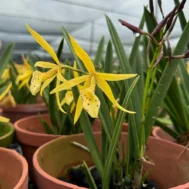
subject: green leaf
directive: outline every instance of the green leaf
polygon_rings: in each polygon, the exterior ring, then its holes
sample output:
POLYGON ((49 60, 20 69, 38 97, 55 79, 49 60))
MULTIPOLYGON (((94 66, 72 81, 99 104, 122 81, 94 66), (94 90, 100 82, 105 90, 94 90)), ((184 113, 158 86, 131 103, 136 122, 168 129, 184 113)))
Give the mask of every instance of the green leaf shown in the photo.
MULTIPOLYGON (((51 94, 50 96, 49 91, 50 91, 52 91, 56 86, 57 78, 56 78, 50 83, 49 87, 48 96, 49 94, 48 107, 48 108, 50 116, 51 121, 53 126, 56 130, 57 133, 61 132, 60 131, 60 127, 59 123, 60 124, 59 120, 60 120, 59 116, 63 113, 61 111, 60 113, 57 103, 56 98, 56 94, 51 94)), ((64 40, 65 39, 62 39, 59 45, 58 51, 57 52, 57 56, 60 61, 62 50, 63 50, 64 40)))
POLYGON ((109 41, 107 47, 106 52, 105 63, 104 72, 107 73, 112 73, 113 61, 113 56, 112 45, 111 41, 109 41))
MULTIPOLYGON (((99 174, 102 178, 103 172, 103 166, 99 150, 98 149, 94 136, 91 126, 91 124, 87 114, 85 113, 87 112, 82 111, 82 112, 79 119, 80 123, 81 126, 86 140, 88 145, 88 147, 90 150, 91 155, 98 171, 99 174)), ((67 32, 65 28, 63 27, 62 29, 64 38, 65 38, 70 50, 72 53, 77 64, 79 68, 82 68, 83 66, 80 61, 76 55, 72 46, 67 32)), ((72 89, 73 91, 75 103, 77 103, 77 101, 79 94, 78 90, 76 87, 72 89)))
POLYGON ((16 78, 17 76, 15 72, 14 71, 13 67, 10 67, 9 71, 10 75, 10 77, 12 85, 12 90, 11 88, 12 94, 16 102, 19 103, 20 102, 20 98, 23 98, 23 96, 21 97, 19 92, 18 85, 16 83, 16 78))
POLYGON ((187 112, 185 108, 186 102, 184 99, 184 97, 181 93, 180 87, 177 83, 176 77, 174 77, 172 81, 166 96, 164 102, 166 104, 165 108, 166 106, 170 107, 168 109, 166 107, 166 111, 167 109, 169 115, 170 115, 171 119, 175 120, 174 125, 174 127, 179 127, 179 128, 175 130, 181 130, 181 131, 180 135, 183 132, 187 132, 189 129, 189 122, 187 112))
POLYGON ((167 124, 167 120, 166 120, 163 118, 156 118, 156 123, 155 121, 156 125, 158 125, 160 127, 176 140, 179 135, 179 133, 178 133, 168 126, 169 123, 170 125, 169 121, 167 124))
POLYGON ((0 79, 2 75, 7 65, 8 65, 11 58, 12 51, 15 45, 14 44, 13 42, 12 45, 11 43, 3 53, 0 59, 0 79))
MULTIPOLYGON (((142 62, 137 62, 136 59, 137 55, 139 51, 139 47, 141 38, 141 34, 140 36, 136 37, 134 43, 130 54, 129 61, 133 71, 136 71, 136 69, 134 69, 134 67, 140 65, 141 63, 142 62)), ((139 28, 143 29, 145 18, 144 20, 144 13, 140 22, 139 28)))
POLYGON ((60 43, 59 46, 57 53, 57 56, 59 60, 61 59, 61 55, 63 50, 64 44, 64 38, 63 38, 60 43))
MULTIPOLYGON (((122 126, 126 113, 121 111, 120 111, 117 117, 116 123, 109 149, 107 157, 105 164, 104 173, 102 180, 102 187, 103 189, 107 189, 107 188, 109 185, 108 180, 109 182, 109 178, 111 174, 112 161, 113 162, 117 146, 118 146, 121 132, 122 126)), ((137 76, 130 87, 126 95, 122 105, 123 107, 127 107, 131 94, 133 91, 140 77, 141 76, 137 76)), ((138 142, 136 148, 139 148, 139 140, 138 142)), ((135 138, 135 139, 137 143, 138 137, 135 138)), ((136 130, 135 133, 137 133, 136 130)))
MULTIPOLYGON (((106 15, 106 19, 110 35, 118 58, 122 71, 122 73, 133 73, 133 72, 130 66, 129 60, 127 58, 127 54, 126 56, 125 50, 123 46, 116 30, 110 19, 106 15)), ((133 104, 133 109, 134 111, 137 110, 137 114, 135 115, 128 115, 130 116, 134 116, 136 120, 136 124, 139 125, 140 125, 141 119, 141 103, 138 94, 137 89, 134 89, 133 93, 132 93, 131 97, 133 104)), ((129 83, 133 82, 131 78, 129 81, 125 80, 124 82, 126 90, 128 90, 129 86, 129 83)), ((130 105, 129 108, 131 108, 130 105)))
POLYGON ((83 165, 85 172, 85 174, 87 178, 87 179, 90 189, 97 189, 95 182, 91 173, 85 161, 84 160, 83 165))
POLYGON ((152 33, 157 24, 157 23, 152 15, 148 10, 147 7, 144 7, 144 14, 147 28, 148 28, 149 33, 152 33))
POLYGON ((104 47, 104 37, 102 37, 98 46, 98 47, 94 61, 95 66, 99 67, 100 63, 102 59, 104 47))
POLYGON ((56 134, 48 123, 42 118, 41 114, 39 114, 39 116, 41 123, 42 123, 45 130, 47 134, 56 134))
MULTIPOLYGON (((150 105, 150 112, 149 110, 146 116, 145 125, 146 129, 145 132, 146 141, 151 132, 152 127, 154 123, 156 114, 157 114, 158 108, 158 107, 162 102, 164 99, 172 80, 178 65, 180 62, 180 60, 173 60, 171 66, 167 65, 164 70, 162 74, 162 76, 152 97, 150 105)), ((189 28, 189 23, 188 23, 185 28, 178 42, 173 54, 175 55, 178 54, 182 54, 184 51, 188 43, 189 39, 189 34, 188 36, 189 28)))
MULTIPOLYGON (((180 24, 183 31, 187 23, 187 20, 184 14, 183 9, 181 12, 180 11, 178 15, 180 23, 180 24)), ((179 0, 174 0, 176 6, 177 5, 180 3, 179 0)), ((189 44, 188 42, 187 48, 189 49, 189 44)))

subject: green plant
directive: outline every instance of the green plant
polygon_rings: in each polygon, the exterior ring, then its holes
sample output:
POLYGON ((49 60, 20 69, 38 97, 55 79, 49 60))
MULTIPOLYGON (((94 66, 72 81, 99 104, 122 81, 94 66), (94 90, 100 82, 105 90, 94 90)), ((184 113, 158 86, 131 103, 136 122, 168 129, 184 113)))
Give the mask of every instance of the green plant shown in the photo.
MULTIPOLYGON (((151 163, 145 155, 146 144, 157 115, 159 106, 161 105, 166 95, 175 73, 180 60, 172 58, 184 52, 189 40, 189 24, 187 24, 175 48, 174 52, 170 55, 169 50, 170 46, 168 40, 170 34, 174 26, 179 12, 183 9, 185 1, 182 1, 181 4, 173 9, 167 16, 163 17, 162 21, 158 24, 156 20, 151 7, 151 12, 145 7, 143 16, 141 22, 140 28, 132 25, 125 21, 120 20, 121 23, 134 32, 138 36, 135 40, 130 57, 127 56, 118 34, 110 19, 106 15, 106 19, 111 38, 111 42, 108 44, 104 66, 105 73, 98 71, 85 51, 79 46, 71 35, 63 27, 63 35, 77 64, 77 69, 68 65, 60 64, 50 46, 43 42, 43 46, 55 60, 57 66, 45 62, 35 63, 39 66, 49 68, 49 73, 54 73, 48 76, 48 80, 53 77, 57 77, 58 81, 50 93, 56 95, 56 100, 60 110, 65 113, 61 106, 59 96, 60 92, 71 90, 73 94, 76 110, 74 118, 74 124, 79 120, 82 129, 91 155, 99 175, 102 181, 102 189, 109 188, 111 182, 113 188, 140 188, 143 183, 143 162, 151 163), (122 160, 119 148, 120 137, 122 126, 127 113, 129 127, 128 136, 128 151, 122 160), (101 154, 97 147, 88 114, 94 118, 99 117, 102 123, 102 145, 101 154), (120 66, 121 74, 112 74, 112 44, 113 44, 120 66), (121 87, 121 93, 119 96, 119 104, 116 100, 110 87, 112 82, 116 80, 122 80, 121 87), (79 73, 78 77, 65 78, 62 74, 62 69, 69 70, 79 73), (138 49, 142 40, 146 57, 146 59, 140 59, 141 53, 138 49), (111 110, 110 103, 117 107, 116 119, 110 114, 111 110), (145 19, 149 32, 143 31, 142 27, 145 19), (125 80, 137 75, 132 73, 137 73, 141 75, 129 80, 125 80), (171 66, 167 63, 172 61, 171 66)), ((38 73, 33 79, 32 91, 36 93, 36 83, 37 85, 37 90, 40 90, 41 82, 44 82, 43 75, 38 73)), ((90 188, 96 189, 97 187, 85 162, 84 165, 90 188)), ((37 38, 38 42, 42 43, 42 38, 37 38)), ((161 5, 159 10, 163 11, 161 5)))
MULTIPOLYGON (((49 112, 50 119, 52 124, 51 125, 47 122, 40 116, 41 121, 45 129, 48 134, 53 134, 66 135, 80 133, 82 132, 81 127, 79 121, 74 125, 73 115, 75 112, 76 103, 74 103, 73 93, 71 89, 67 91, 63 91, 50 95, 50 91, 51 91, 63 81, 65 82, 73 77, 79 77, 78 72, 85 73, 77 69, 76 64, 74 66, 69 60, 65 60, 64 64, 60 63, 61 58, 61 54, 63 50, 64 44, 64 39, 61 40, 59 47, 56 54, 50 45, 36 32, 28 26, 27 27, 29 31, 34 38, 52 57, 55 63, 51 63, 42 61, 37 61, 35 65, 38 69, 33 72, 33 76, 31 81, 30 90, 33 96, 39 92, 44 99, 47 105, 49 112)), ((104 38, 100 41, 96 56, 95 57, 95 62, 99 69, 101 69, 100 66, 102 60, 102 56, 104 43, 104 38)), ((89 117, 91 124, 93 124, 94 119, 89 117)))
MULTIPOLYGON (((157 123, 167 132, 179 143, 185 145, 188 143, 189 119, 189 88, 188 84, 189 80, 189 76, 187 70, 187 65, 185 61, 179 58, 188 58, 188 52, 187 52, 183 54, 172 58, 176 58, 180 59, 179 61, 179 66, 178 64, 177 72, 174 77, 172 81, 169 89, 164 101, 163 105, 165 109, 168 114, 171 121, 171 125, 173 125, 173 128, 170 127, 159 118, 157 118, 157 123)), ((180 24, 183 31, 184 29, 187 24, 187 22, 183 12, 180 12, 178 16, 180 21, 180 24)), ((175 0, 175 4, 178 5, 180 1, 176 0, 175 0)), ((189 43, 188 42, 187 47, 189 47, 189 43)))
POLYGON ((1 80, 0 81, 0 105, 3 106, 14 106, 17 104, 21 104, 32 103, 36 102, 36 98, 32 96, 29 90, 29 85, 32 74, 32 64, 29 63, 28 59, 23 56, 22 55, 23 64, 21 64, 13 63, 11 59, 11 54, 14 47, 14 44, 10 44, 7 48, 2 55, 0 60, 2 67, 1 65, 0 76, 1 80))

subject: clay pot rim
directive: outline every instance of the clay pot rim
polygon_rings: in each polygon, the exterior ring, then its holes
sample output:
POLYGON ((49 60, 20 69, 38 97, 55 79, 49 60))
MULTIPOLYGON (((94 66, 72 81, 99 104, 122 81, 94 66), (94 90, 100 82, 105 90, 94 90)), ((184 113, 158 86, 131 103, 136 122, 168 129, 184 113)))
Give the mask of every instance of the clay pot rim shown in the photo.
MULTIPOLYGON (((76 185, 67 183, 59 180, 50 175, 43 170, 40 166, 38 162, 38 155, 41 150, 42 149, 49 145, 50 144, 54 143, 59 140, 63 140, 61 139, 68 137, 73 137, 68 135, 69 136, 66 136, 60 137, 51 141, 46 143, 38 148, 34 154, 33 159, 33 163, 34 169, 38 171, 39 174, 47 179, 52 181, 56 183, 57 184, 61 184, 61 186, 63 182, 64 182, 64 185, 68 187, 74 187, 76 189, 76 185)), ((151 140, 163 142, 168 144, 169 145, 174 145, 176 147, 184 149, 183 148, 182 146, 172 142, 160 139, 158 139, 154 137, 150 136, 149 139, 151 140)), ((87 189, 82 187, 81 187, 77 186, 77 189, 87 189)), ((82 132, 81 134, 77 134, 77 136, 82 136, 84 135, 82 132)), ((100 132, 96 132, 94 133, 98 135, 102 133, 100 132)), ((170 189, 175 189, 179 186, 174 186, 176 187, 174 187, 170 189)), ((128 133, 122 133, 120 134, 127 135, 128 135, 128 133)), ((189 185, 187 182, 185 185, 189 186, 189 185)), ((189 152, 189 149, 187 149, 188 150, 189 152)))
MULTIPOLYGON (((55 134, 39 133, 33 132, 26 130, 21 127, 20 128, 20 123, 26 121, 30 120, 31 119, 37 118, 40 116, 38 115, 31 115, 33 116, 28 116, 24 118, 22 118, 18 120, 14 123, 14 127, 17 132, 27 135, 31 136, 35 136, 33 135, 40 137, 46 137, 48 134, 48 136, 53 138, 56 136, 54 135, 59 136, 64 136, 62 135, 55 134)), ((49 116, 49 114, 41 114, 42 118, 43 117, 49 116)))
MULTIPOLYGON (((57 140, 61 140, 63 138, 69 137, 73 137, 73 135, 66 135, 68 136, 63 136, 48 142, 41 146, 37 149, 33 156, 33 163, 34 169, 36 169, 40 175, 42 175, 47 178, 47 179, 52 181, 58 184, 61 184, 61 186, 63 182, 65 186, 75 189, 88 189, 84 187, 75 186, 77 185, 72 184, 62 181, 59 180, 55 178, 47 173, 40 167, 37 159, 38 157, 39 151, 44 148, 51 143, 53 143, 57 141, 57 140)), ((76 135, 78 136, 82 136, 85 134, 81 133, 79 134, 76 135)), ((95 132, 95 134, 101 134, 101 132, 95 132)))
POLYGON ((18 182, 14 188, 15 189, 17 189, 21 187, 21 186, 27 178, 28 176, 28 166, 27 162, 24 157, 14 150, 4 148, 0 147, 0 154, 1 152, 3 153, 7 153, 14 157, 15 157, 15 159, 19 160, 21 163, 22 168, 20 169, 22 169, 22 173, 18 182))
POLYGON ((2 136, 0 136, 0 140, 2 140, 6 138, 7 138, 13 134, 15 129, 14 130, 14 126, 10 123, 9 123, 5 126, 9 127, 9 131, 5 134, 2 136))
POLYGON ((161 128, 157 126, 156 125, 152 131, 152 135, 155 137, 157 138, 155 139, 163 140, 165 140, 160 137, 159 136, 158 134, 157 136, 157 131, 161 130, 159 129, 161 128))
POLYGON ((1 107, 2 111, 9 112, 15 112, 15 111, 19 112, 23 112, 23 108, 25 113, 26 111, 27 113, 26 109, 29 105, 29 109, 30 111, 28 112, 36 112, 36 110, 40 109, 41 113, 43 111, 47 111, 48 109, 45 103, 43 101, 42 103, 28 104, 18 104, 14 107, 8 107, 0 106, 0 109, 1 107))
POLYGON ((173 141, 170 141, 162 138, 157 134, 159 130, 160 131, 163 130, 161 127, 157 126, 156 125, 152 131, 152 136, 156 138, 157 139, 165 141, 176 144, 180 146, 183 146, 173 141))

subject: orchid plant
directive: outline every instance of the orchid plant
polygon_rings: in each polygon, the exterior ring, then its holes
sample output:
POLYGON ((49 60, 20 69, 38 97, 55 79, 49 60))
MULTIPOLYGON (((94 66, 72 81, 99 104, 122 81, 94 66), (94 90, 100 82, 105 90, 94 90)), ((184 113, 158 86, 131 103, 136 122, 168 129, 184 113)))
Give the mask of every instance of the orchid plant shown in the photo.
MULTIPOLYGON (((180 62, 178 66, 177 73, 172 81, 169 89, 164 101, 163 106, 165 110, 168 115, 166 119, 162 119, 162 117, 158 117, 156 120, 159 126, 172 136, 175 140, 177 142, 180 144, 184 145, 184 146, 189 144, 188 142, 189 136, 188 134, 189 130, 189 120, 188 122, 189 114, 189 108, 188 110, 189 102, 189 98, 188 94, 189 90, 188 84, 189 78, 189 66, 188 62, 184 59, 180 58, 188 58, 187 52, 178 56, 173 58, 175 58, 180 59, 180 62), (172 127, 169 126, 172 125, 172 127)), ((187 20, 183 12, 182 11, 179 15, 179 19, 182 30, 184 30, 184 29, 187 24, 187 20)), ((178 6, 179 2, 178 0, 174 0, 175 4, 178 6)), ((189 44, 187 47, 189 48, 189 44)))
MULTIPOLYGON (((0 86, 1 87, 0 92, 0 105, 4 107, 13 107, 17 104, 31 103, 35 102, 35 98, 30 94, 29 88, 31 77, 33 72, 31 63, 29 63, 28 58, 25 58, 22 54, 22 59, 23 63, 21 64, 15 63, 17 62, 12 62, 10 59, 5 62, 7 64, 5 66, 1 68, 2 73, 0 77, 1 77, 0 86)), ((3 56, 6 56, 7 51, 6 50, 3 56)), ((8 51, 10 47, 13 47, 9 45, 8 49, 8 51)), ((10 55, 10 50, 9 53, 10 55)))
POLYGON ((31 94, 36 95, 40 90, 40 95, 42 95, 44 89, 56 78, 56 87, 49 93, 54 94, 55 92, 56 101, 60 111, 65 114, 65 110, 62 108, 66 101, 69 106, 73 99, 73 95, 72 88, 78 85, 79 92, 80 94, 78 98, 75 107, 74 125, 77 122, 83 109, 88 112, 91 118, 98 118, 99 109, 101 104, 99 99, 95 94, 95 89, 97 85, 110 100, 114 106, 120 109, 125 112, 134 113, 134 112, 129 111, 119 105, 114 96, 109 85, 106 81, 118 81, 131 78, 136 76, 136 74, 118 74, 100 73, 95 70, 95 67, 92 61, 85 51, 78 45, 74 38, 70 34, 69 36, 72 45, 77 55, 82 61, 84 64, 85 69, 78 69, 75 62, 74 66, 70 66, 60 63, 59 59, 55 52, 48 42, 41 36, 35 31, 27 25, 28 30, 36 41, 48 52, 55 62, 56 63, 52 63, 43 61, 39 61, 35 63, 36 67, 47 69, 47 72, 34 71, 31 82, 30 88, 31 94), (73 71, 74 78, 67 80, 64 75, 64 70, 69 70, 73 71), (60 91, 67 91, 62 99, 60 99, 60 91))
MULTIPOLYGON (((180 60, 174 57, 186 58, 189 53, 185 53, 183 57, 177 56, 185 50, 189 40, 189 23, 187 23, 174 51, 170 53, 170 48, 169 37, 174 27, 178 15, 183 9, 185 2, 184 0, 171 11, 168 15, 164 16, 160 1, 159 6, 162 13, 162 20, 159 24, 154 15, 153 0, 150 1, 150 11, 145 7, 143 16, 139 27, 134 26, 126 21, 120 20, 121 24, 125 26, 138 36, 135 40, 129 59, 126 54, 120 38, 115 28, 110 19, 106 15, 106 20, 111 37, 111 41, 108 43, 104 65, 106 72, 97 71, 96 66, 87 53, 83 50, 72 36, 63 27, 63 36, 66 41, 75 60, 76 66, 67 65, 60 63, 60 53, 56 54, 51 46, 35 31, 27 25, 28 30, 34 38, 52 57, 55 63, 45 62, 44 61, 36 62, 35 66, 47 69, 46 72, 34 71, 30 88, 33 95, 40 91, 42 92, 50 83, 54 82, 49 91, 51 95, 55 95, 57 104, 62 114, 66 114, 66 110, 62 107, 61 101, 66 97, 61 97, 63 92, 74 99, 75 107, 74 124, 79 122, 87 142, 88 148, 102 182, 102 189, 109 188, 111 182, 113 188, 134 188, 139 189, 143 184, 143 162, 153 164, 145 155, 146 145, 159 109, 166 95, 175 73, 180 60), (119 145, 122 125, 127 114, 129 125, 127 155, 121 158, 119 151, 119 145), (89 117, 101 119, 102 125, 102 148, 100 153, 91 128, 89 117), (119 61, 121 73, 117 74, 112 72, 112 43, 114 47, 119 61), (113 81, 122 81, 121 93, 118 96, 119 101, 116 100, 115 95, 110 86, 113 81), (109 102, 117 108, 115 121, 111 116, 109 102), (66 78, 64 74, 65 69, 73 72, 71 78, 66 78), (144 52, 138 51, 141 40, 143 40, 144 52), (144 21, 145 21, 149 32, 143 30, 144 21), (140 59, 142 52, 146 59, 140 59), (171 67, 168 63, 172 62, 171 67)), ((83 163, 87 174, 90 188, 98 189, 85 162, 83 163)))

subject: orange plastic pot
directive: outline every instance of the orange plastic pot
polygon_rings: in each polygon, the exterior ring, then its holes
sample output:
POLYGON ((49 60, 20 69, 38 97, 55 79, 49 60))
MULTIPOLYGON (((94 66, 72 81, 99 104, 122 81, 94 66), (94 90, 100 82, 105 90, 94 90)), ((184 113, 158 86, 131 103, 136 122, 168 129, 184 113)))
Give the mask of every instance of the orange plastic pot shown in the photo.
MULTIPOLYGON (((57 178, 63 175, 65 170, 73 165, 79 164, 83 162, 84 159, 87 162, 92 162, 91 156, 86 152, 76 147, 69 142, 76 141, 86 146, 86 142, 83 135, 84 134, 79 134, 74 136, 61 137, 45 144, 38 149, 35 153, 33 159, 35 180, 39 189, 50 189, 54 188, 59 189, 84 189, 84 188, 58 180, 57 178)), ((146 170, 151 169, 149 176, 149 178, 156 181, 161 189, 189 189, 189 183, 185 184, 189 181, 188 167, 189 168, 188 162, 189 152, 188 148, 182 155, 180 155, 184 148, 182 146, 162 140, 159 140, 153 137, 150 137, 148 143, 148 149, 146 155, 155 162, 155 166, 147 164, 144 164, 144 169, 146 170)), ((121 140, 120 145, 124 144, 125 148, 127 145, 127 133, 121 133, 121 140)), ((96 131, 95 135, 96 141, 100 149, 101 143, 101 134, 96 131)))
POLYGON ((28 165, 25 159, 19 154, 16 151, 7 149, 5 148, 0 148, 0 188, 3 189, 28 189, 28 165))
POLYGON ((5 107, 1 106, 2 111, 1 115, 5 117, 10 118, 10 122, 14 123, 16 121, 19 119, 29 116, 38 114, 39 113, 47 113, 48 111, 47 107, 46 107, 45 103, 38 103, 36 104, 18 104, 14 107, 5 107))

